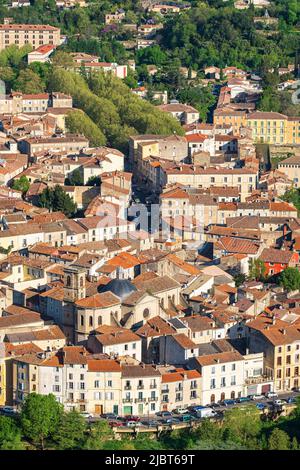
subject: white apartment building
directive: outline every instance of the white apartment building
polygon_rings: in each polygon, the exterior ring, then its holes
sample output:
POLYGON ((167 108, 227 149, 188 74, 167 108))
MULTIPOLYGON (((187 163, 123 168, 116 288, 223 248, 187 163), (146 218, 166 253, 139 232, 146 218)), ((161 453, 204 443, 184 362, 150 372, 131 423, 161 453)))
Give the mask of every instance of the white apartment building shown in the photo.
POLYGON ((198 369, 202 377, 201 404, 204 405, 217 402, 226 399, 234 399, 243 396, 244 386, 244 357, 236 351, 232 351, 213 354, 210 354, 197 357, 196 362, 198 365, 198 369))

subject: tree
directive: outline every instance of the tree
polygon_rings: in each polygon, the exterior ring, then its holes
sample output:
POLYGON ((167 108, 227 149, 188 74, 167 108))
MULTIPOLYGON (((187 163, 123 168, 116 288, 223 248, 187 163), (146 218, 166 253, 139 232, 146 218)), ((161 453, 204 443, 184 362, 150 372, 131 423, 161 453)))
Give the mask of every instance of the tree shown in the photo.
POLYGON ((107 421, 97 421, 91 426, 89 434, 83 446, 83 449, 90 450, 98 450, 103 449, 104 444, 108 441, 113 440, 114 435, 112 430, 107 421))
POLYGON ((224 428, 223 435, 225 438, 225 440, 230 440, 242 445, 247 446, 248 441, 251 440, 252 444, 258 436, 261 429, 261 423, 259 410, 255 406, 251 406, 251 405, 244 408, 235 408, 226 412, 224 418, 224 428))
POLYGON ((21 70, 19 75, 17 79, 16 79, 14 83, 14 87, 16 91, 20 91, 27 94, 34 94, 39 93, 44 91, 44 86, 40 77, 38 74, 28 68, 25 70, 21 70))
POLYGON ((75 64, 71 54, 64 51, 59 50, 53 56, 51 60, 53 65, 56 66, 69 67, 73 67, 75 64))
POLYGON ((43 451, 45 447, 45 440, 56 435, 63 411, 62 405, 56 401, 55 396, 51 394, 47 395, 40 395, 35 393, 31 393, 26 398, 22 406, 20 417, 21 426, 24 435, 34 443, 39 445, 43 451))
POLYGON ((23 175, 19 179, 15 179, 13 182, 12 188, 16 190, 21 191, 23 194, 27 192, 30 186, 30 183, 27 177, 23 175))
POLYGON ((264 263, 261 259, 257 258, 258 259, 251 258, 249 262, 249 278, 257 281, 261 281, 265 279, 266 268, 264 263))
POLYGON ((21 434, 20 430, 17 426, 15 421, 12 417, 0 416, 0 450, 20 450, 24 449, 24 445, 21 441, 21 434))
POLYGON ((238 287, 242 285, 245 281, 246 280, 246 276, 244 274, 240 273, 236 275, 235 274, 234 279, 236 287, 238 287))
POLYGON ((91 176, 88 180, 86 184, 86 186, 100 186, 101 182, 100 176, 91 176))
POLYGON ((81 447, 84 436, 86 429, 86 423, 84 417, 80 415, 77 411, 71 411, 63 414, 62 416, 55 439, 60 449, 77 449, 81 447))
POLYGON ((83 186, 84 184, 83 176, 80 170, 79 169, 75 169, 69 176, 66 180, 66 185, 75 186, 83 186))
POLYGON ((288 434, 278 428, 275 428, 271 433, 269 439, 269 450, 289 450, 290 446, 290 440, 288 434))
POLYGON ((105 135, 103 133, 95 123, 85 113, 80 110, 73 110, 69 112, 66 118, 66 126, 69 132, 74 133, 81 133, 85 135, 89 140, 92 146, 96 146, 94 147, 105 145, 106 141, 105 135))
POLYGON ((54 189, 47 188, 43 190, 43 191, 39 196, 38 204, 40 207, 44 207, 49 209, 49 211, 60 211, 64 213, 68 217, 72 216, 76 211, 76 204, 72 200, 69 195, 65 192, 61 186, 56 185, 54 189))
POLYGON ((300 287, 300 273, 298 269, 293 267, 289 267, 280 273, 279 280, 279 284, 283 287, 289 292, 291 291, 298 290, 300 287))

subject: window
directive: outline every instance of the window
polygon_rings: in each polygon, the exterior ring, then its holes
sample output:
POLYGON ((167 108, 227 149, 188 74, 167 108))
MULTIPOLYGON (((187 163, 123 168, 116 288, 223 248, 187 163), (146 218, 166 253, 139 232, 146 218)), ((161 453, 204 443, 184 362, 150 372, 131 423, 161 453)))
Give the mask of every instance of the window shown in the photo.
POLYGON ((66 283, 67 287, 71 286, 71 275, 70 277, 68 274, 66 283))
POLYGON ((89 326, 93 326, 93 318, 91 315, 89 318, 89 326))
POLYGON ((107 386, 111 388, 112 386, 112 382, 113 381, 109 380, 108 379, 107 386))
POLYGON ((221 370, 221 372, 225 372, 226 366, 224 365, 222 365, 221 370))

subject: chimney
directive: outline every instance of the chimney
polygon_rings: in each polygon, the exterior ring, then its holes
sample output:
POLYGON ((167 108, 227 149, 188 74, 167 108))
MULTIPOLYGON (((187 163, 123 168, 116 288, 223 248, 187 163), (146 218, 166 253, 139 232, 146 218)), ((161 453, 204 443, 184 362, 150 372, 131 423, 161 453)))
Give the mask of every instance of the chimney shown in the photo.
POLYGON ((272 320, 272 325, 275 325, 276 323, 276 319, 275 315, 273 315, 272 320))
POLYGON ((286 330, 284 327, 281 331, 284 336, 286 334, 286 330))
POLYGON ((249 348, 246 348, 246 355, 249 355, 249 348))

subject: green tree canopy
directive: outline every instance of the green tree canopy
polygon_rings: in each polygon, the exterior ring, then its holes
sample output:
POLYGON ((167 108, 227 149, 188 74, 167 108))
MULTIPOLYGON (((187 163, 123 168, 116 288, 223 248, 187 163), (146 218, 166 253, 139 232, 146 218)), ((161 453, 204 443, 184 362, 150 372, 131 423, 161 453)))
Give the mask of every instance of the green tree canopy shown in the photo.
POLYGON ((39 206, 47 208, 52 211, 59 211, 63 212, 66 216, 71 217, 76 211, 76 204, 72 200, 69 195, 65 192, 61 186, 56 185, 54 189, 48 188, 44 189, 42 193, 40 194, 38 202, 39 206))
POLYGON ((12 188, 19 191, 22 191, 23 194, 27 192, 30 186, 30 183, 27 177, 23 175, 18 179, 14 179, 13 183, 12 188))
POLYGON ((47 395, 40 395, 35 393, 31 393, 26 398, 22 406, 20 419, 22 430, 25 436, 35 444, 39 444, 43 450, 45 446, 45 440, 54 436, 57 432, 61 418, 63 409, 61 404, 56 401, 55 396, 51 394, 47 395))
POLYGON ((291 291, 298 290, 300 287, 300 273, 298 269, 298 268, 289 267, 280 273, 279 280, 279 284, 283 287, 289 292, 291 291))

